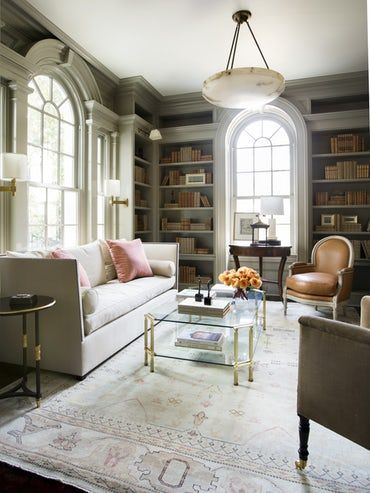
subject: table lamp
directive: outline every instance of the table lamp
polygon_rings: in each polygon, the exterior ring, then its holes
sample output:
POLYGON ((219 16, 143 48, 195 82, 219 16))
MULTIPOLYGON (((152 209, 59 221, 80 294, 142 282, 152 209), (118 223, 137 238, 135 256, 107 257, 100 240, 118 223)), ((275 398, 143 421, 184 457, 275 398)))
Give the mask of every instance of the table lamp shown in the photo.
POLYGON ((284 209, 283 198, 278 196, 268 196, 264 197, 261 197, 261 214, 266 215, 270 215, 269 222, 268 243, 271 244, 279 245, 282 243, 277 239, 276 232, 276 220, 274 216, 284 214, 284 209))

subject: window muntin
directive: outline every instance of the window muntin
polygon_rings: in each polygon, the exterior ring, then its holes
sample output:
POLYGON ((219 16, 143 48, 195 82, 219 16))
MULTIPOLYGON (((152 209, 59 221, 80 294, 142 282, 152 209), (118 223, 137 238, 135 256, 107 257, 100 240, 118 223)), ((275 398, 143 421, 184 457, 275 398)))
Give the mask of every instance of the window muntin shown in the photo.
POLYGON ((48 248, 61 245, 66 246, 78 244, 78 195, 75 159, 77 154, 75 140, 76 129, 74 113, 71 101, 66 92, 59 82, 53 78, 45 75, 38 75, 28 84, 33 91, 28 98, 28 147, 29 169, 31 184, 28 190, 29 212, 29 222, 28 243, 30 248, 48 248))
POLYGON ((282 244, 291 245, 293 240, 292 229, 292 205, 293 195, 292 191, 291 152, 292 145, 287 131, 281 123, 269 117, 261 117, 246 124, 237 137, 234 148, 233 177, 233 212, 260 212, 260 196, 282 196, 284 204, 284 216, 275 216, 276 222, 277 237, 281 240, 282 244))

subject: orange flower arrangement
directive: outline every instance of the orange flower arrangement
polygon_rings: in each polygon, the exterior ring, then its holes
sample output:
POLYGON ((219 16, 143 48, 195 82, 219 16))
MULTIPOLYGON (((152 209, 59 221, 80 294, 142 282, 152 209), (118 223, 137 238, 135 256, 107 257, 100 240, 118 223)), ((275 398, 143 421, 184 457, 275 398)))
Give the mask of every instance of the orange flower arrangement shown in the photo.
POLYGON ((256 289, 260 288, 262 284, 262 280, 258 272, 251 268, 243 266, 236 270, 235 269, 227 270, 220 274, 218 278, 222 283, 228 286, 231 286, 237 289, 237 292, 235 296, 243 297, 242 292, 244 295, 244 290, 252 288, 256 289), (237 293, 241 293, 238 295, 237 293))

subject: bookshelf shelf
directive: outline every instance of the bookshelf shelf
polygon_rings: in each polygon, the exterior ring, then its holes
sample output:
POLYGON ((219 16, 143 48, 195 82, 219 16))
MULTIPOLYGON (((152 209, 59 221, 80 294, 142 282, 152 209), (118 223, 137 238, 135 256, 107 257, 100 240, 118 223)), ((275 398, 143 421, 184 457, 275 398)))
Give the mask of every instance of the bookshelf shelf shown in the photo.
POLYGON ((370 292, 370 260, 367 253, 370 236, 370 232, 366 231, 370 218, 370 138, 366 122, 360 127, 359 120, 360 116, 353 113, 338 112, 338 128, 335 128, 336 120, 331 117, 332 121, 329 127, 322 130, 316 129, 311 132, 312 144, 312 167, 311 172, 312 182, 312 221, 311 236, 313 244, 322 237, 330 235, 340 235, 349 239, 353 244, 355 255, 355 272, 353 286, 353 291, 370 292), (330 230, 319 230, 331 216, 334 228, 330 230), (350 230, 348 221, 353 222, 351 227, 355 230, 350 230), (344 127, 344 120, 348 126, 344 127))
POLYGON ((135 181, 135 186, 138 186, 148 188, 152 188, 152 185, 150 184, 145 183, 141 182, 139 182, 135 181))
POLYGON ((135 209, 138 210, 146 211, 150 211, 151 209, 152 208, 148 207, 135 206, 135 209))
POLYGON ((134 158, 136 163, 141 164, 147 166, 152 166, 153 164, 149 161, 147 161, 147 160, 135 155, 134 158))
MULTIPOLYGON (((210 131, 208 123, 196 125, 166 128, 165 133, 166 137, 159 145, 159 236, 165 241, 178 241, 180 246, 180 285, 188 286, 196 281, 197 276, 205 277, 215 280, 217 274, 215 270, 216 260, 215 250, 214 213, 215 212, 213 142, 214 130, 210 131), (192 224, 202 225, 203 229, 189 229, 192 224), (174 207, 165 207, 172 204, 174 207), (205 138, 207 131, 209 136, 205 138)), ((190 120, 193 115, 189 114, 190 120)))

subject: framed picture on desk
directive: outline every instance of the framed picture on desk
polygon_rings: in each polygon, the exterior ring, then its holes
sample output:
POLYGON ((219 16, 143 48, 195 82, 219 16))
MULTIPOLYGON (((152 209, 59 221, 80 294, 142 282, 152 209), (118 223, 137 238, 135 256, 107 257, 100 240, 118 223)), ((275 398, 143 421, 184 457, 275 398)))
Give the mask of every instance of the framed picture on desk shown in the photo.
POLYGON ((256 213, 250 212, 252 213, 243 213, 236 212, 234 215, 234 240, 252 240, 252 231, 251 224, 256 221, 256 213))

